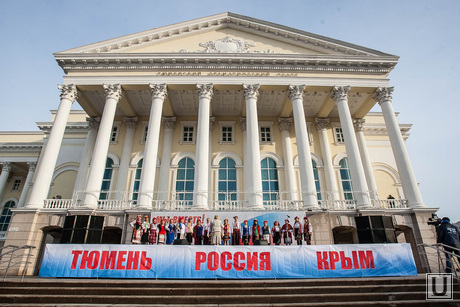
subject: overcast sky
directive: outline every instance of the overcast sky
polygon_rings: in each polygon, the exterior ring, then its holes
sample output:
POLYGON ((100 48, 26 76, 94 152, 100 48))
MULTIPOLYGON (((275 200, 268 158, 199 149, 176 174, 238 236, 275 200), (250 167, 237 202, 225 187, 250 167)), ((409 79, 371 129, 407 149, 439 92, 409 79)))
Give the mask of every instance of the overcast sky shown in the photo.
POLYGON ((459 199, 455 193, 459 188, 456 183, 460 168, 456 157, 460 139, 458 121, 460 111, 459 92, 460 75, 459 70, 459 57, 460 1, 404 1, 400 0, 372 1, 330 1, 214 0, 139 0, 133 1, 105 0, 0 0, 0 108, 1 112, 0 131, 38 130, 35 122, 50 120, 49 110, 58 108, 59 102, 59 92, 56 85, 62 82, 63 72, 54 59, 52 53, 124 35, 228 11, 276 23, 400 56, 399 62, 390 75, 390 85, 395 87, 393 102, 394 110, 401 113, 398 118, 400 123, 413 124, 407 146, 425 203, 429 207, 440 207, 439 216, 450 216, 453 221, 460 220, 459 199))

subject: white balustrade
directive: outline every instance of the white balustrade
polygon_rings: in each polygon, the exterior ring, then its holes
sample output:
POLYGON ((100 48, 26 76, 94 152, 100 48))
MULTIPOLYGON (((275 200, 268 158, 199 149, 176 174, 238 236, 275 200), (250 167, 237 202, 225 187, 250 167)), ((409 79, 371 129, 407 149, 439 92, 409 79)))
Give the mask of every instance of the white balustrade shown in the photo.
POLYGON ((72 208, 73 200, 71 199, 45 199, 44 202, 44 207, 42 208, 49 209, 67 209, 72 208))

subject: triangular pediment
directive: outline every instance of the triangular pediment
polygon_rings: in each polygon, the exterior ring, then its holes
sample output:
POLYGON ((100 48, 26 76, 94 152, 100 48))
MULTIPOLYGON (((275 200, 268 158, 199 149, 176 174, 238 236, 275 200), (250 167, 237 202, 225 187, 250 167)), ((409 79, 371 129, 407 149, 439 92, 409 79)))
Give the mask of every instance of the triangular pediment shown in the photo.
POLYGON ((153 29, 68 50, 56 53, 56 56, 68 54, 86 54, 97 53, 114 54, 121 53, 125 54, 174 53, 263 53, 307 55, 366 56, 392 56, 385 53, 355 45, 269 22, 231 13, 223 13, 172 25, 153 29))

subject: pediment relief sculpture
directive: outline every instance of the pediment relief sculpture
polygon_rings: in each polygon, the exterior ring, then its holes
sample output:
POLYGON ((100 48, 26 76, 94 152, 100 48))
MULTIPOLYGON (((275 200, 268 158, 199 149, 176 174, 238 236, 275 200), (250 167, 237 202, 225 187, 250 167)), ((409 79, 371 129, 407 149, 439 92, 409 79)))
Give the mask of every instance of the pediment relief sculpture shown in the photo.
POLYGON ((238 39, 227 36, 227 37, 220 39, 203 43, 200 43, 199 46, 205 48, 202 50, 194 51, 190 51, 186 49, 181 50, 178 52, 184 53, 193 52, 216 53, 274 53, 274 51, 269 49, 265 51, 258 51, 250 50, 250 47, 256 47, 255 43, 252 43, 238 39))

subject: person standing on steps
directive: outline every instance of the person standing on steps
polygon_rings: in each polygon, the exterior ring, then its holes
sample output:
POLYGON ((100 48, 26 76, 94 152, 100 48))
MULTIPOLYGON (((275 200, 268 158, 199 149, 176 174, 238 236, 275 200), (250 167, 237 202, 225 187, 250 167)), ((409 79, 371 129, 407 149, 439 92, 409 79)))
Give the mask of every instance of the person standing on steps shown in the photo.
POLYGON ((445 255, 446 257, 446 273, 452 273, 452 256, 456 256, 457 259, 460 263, 460 231, 458 227, 450 223, 450 219, 447 217, 443 217, 440 225, 437 230, 437 243, 440 243, 444 244, 445 255))

